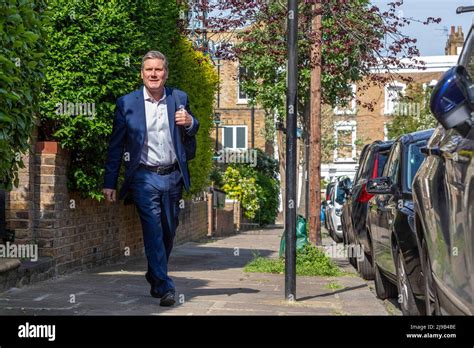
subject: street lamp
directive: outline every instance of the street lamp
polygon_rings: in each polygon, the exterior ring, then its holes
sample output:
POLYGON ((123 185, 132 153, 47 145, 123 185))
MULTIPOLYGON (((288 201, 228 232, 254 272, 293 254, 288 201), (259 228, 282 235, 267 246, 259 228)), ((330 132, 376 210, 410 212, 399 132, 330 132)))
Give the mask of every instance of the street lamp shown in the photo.
POLYGON ((218 156, 218 132, 219 128, 223 128, 219 126, 221 123, 221 118, 220 120, 221 115, 219 112, 215 112, 214 115, 213 123, 215 124, 216 134, 215 151, 215 155, 218 156))

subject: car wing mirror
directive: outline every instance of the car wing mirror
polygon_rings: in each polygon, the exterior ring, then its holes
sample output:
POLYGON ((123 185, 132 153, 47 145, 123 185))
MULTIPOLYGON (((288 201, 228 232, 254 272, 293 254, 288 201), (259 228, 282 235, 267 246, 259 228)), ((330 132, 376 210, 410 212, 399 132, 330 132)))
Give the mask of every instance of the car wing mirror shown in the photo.
POLYGON ((392 194, 394 190, 393 189, 393 185, 390 177, 379 177, 377 178, 369 179, 367 183, 366 190, 369 194, 392 194))
POLYGON ((465 137, 472 126, 471 121, 471 113, 474 109, 474 87, 473 82, 466 69, 463 66, 459 65, 448 70, 437 84, 432 93, 430 103, 430 108, 434 116, 445 129, 450 129, 454 128, 465 137))

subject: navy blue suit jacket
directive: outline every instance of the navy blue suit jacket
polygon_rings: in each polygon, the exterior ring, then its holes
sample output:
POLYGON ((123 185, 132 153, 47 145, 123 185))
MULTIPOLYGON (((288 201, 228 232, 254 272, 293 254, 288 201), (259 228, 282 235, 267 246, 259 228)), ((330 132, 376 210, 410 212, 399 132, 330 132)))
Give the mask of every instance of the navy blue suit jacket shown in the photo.
MULTIPOLYGON (((125 178, 119 194, 119 199, 123 199, 127 193, 135 172, 139 166, 146 133, 146 123, 145 106, 143 90, 144 86, 140 89, 121 97, 117 100, 112 132, 109 143, 108 154, 105 170, 104 188, 116 189, 122 160, 124 158, 125 170, 125 178)), ((182 174, 186 191, 189 191, 190 183, 190 178, 187 161, 185 146, 183 143, 183 137, 190 137, 195 136, 199 128, 199 124, 196 118, 191 113, 187 94, 180 90, 166 87, 166 99, 170 130, 175 151, 180 170, 182 174), (183 104, 187 111, 193 118, 193 127, 186 131, 184 127, 175 125, 175 116, 176 108, 183 104)))

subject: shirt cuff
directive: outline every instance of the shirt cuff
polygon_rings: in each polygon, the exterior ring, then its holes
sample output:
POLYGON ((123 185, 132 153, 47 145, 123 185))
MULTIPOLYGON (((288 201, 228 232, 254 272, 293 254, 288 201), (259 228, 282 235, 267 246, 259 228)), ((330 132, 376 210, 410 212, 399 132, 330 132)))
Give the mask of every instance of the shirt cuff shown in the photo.
POLYGON ((192 129, 194 125, 194 119, 192 116, 192 122, 190 126, 185 127, 185 130, 188 131, 192 129))

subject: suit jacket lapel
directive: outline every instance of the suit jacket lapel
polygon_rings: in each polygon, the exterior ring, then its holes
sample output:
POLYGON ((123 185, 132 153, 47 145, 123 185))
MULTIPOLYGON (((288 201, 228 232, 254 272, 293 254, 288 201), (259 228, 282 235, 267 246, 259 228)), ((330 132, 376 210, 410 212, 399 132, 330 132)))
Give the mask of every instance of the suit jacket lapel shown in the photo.
POLYGON ((135 104, 133 109, 136 113, 136 117, 134 117, 134 121, 138 123, 139 131, 140 137, 141 135, 140 144, 141 149, 143 147, 146 134, 147 131, 146 118, 145 108, 144 93, 143 89, 146 87, 142 86, 142 88, 136 93, 136 97, 135 104))
POLYGON ((175 121, 176 103, 171 89, 167 87, 165 87, 166 91, 166 98, 168 117, 170 132, 175 149, 176 151, 176 141, 177 137, 175 131, 176 133, 177 128, 175 125, 175 121))

